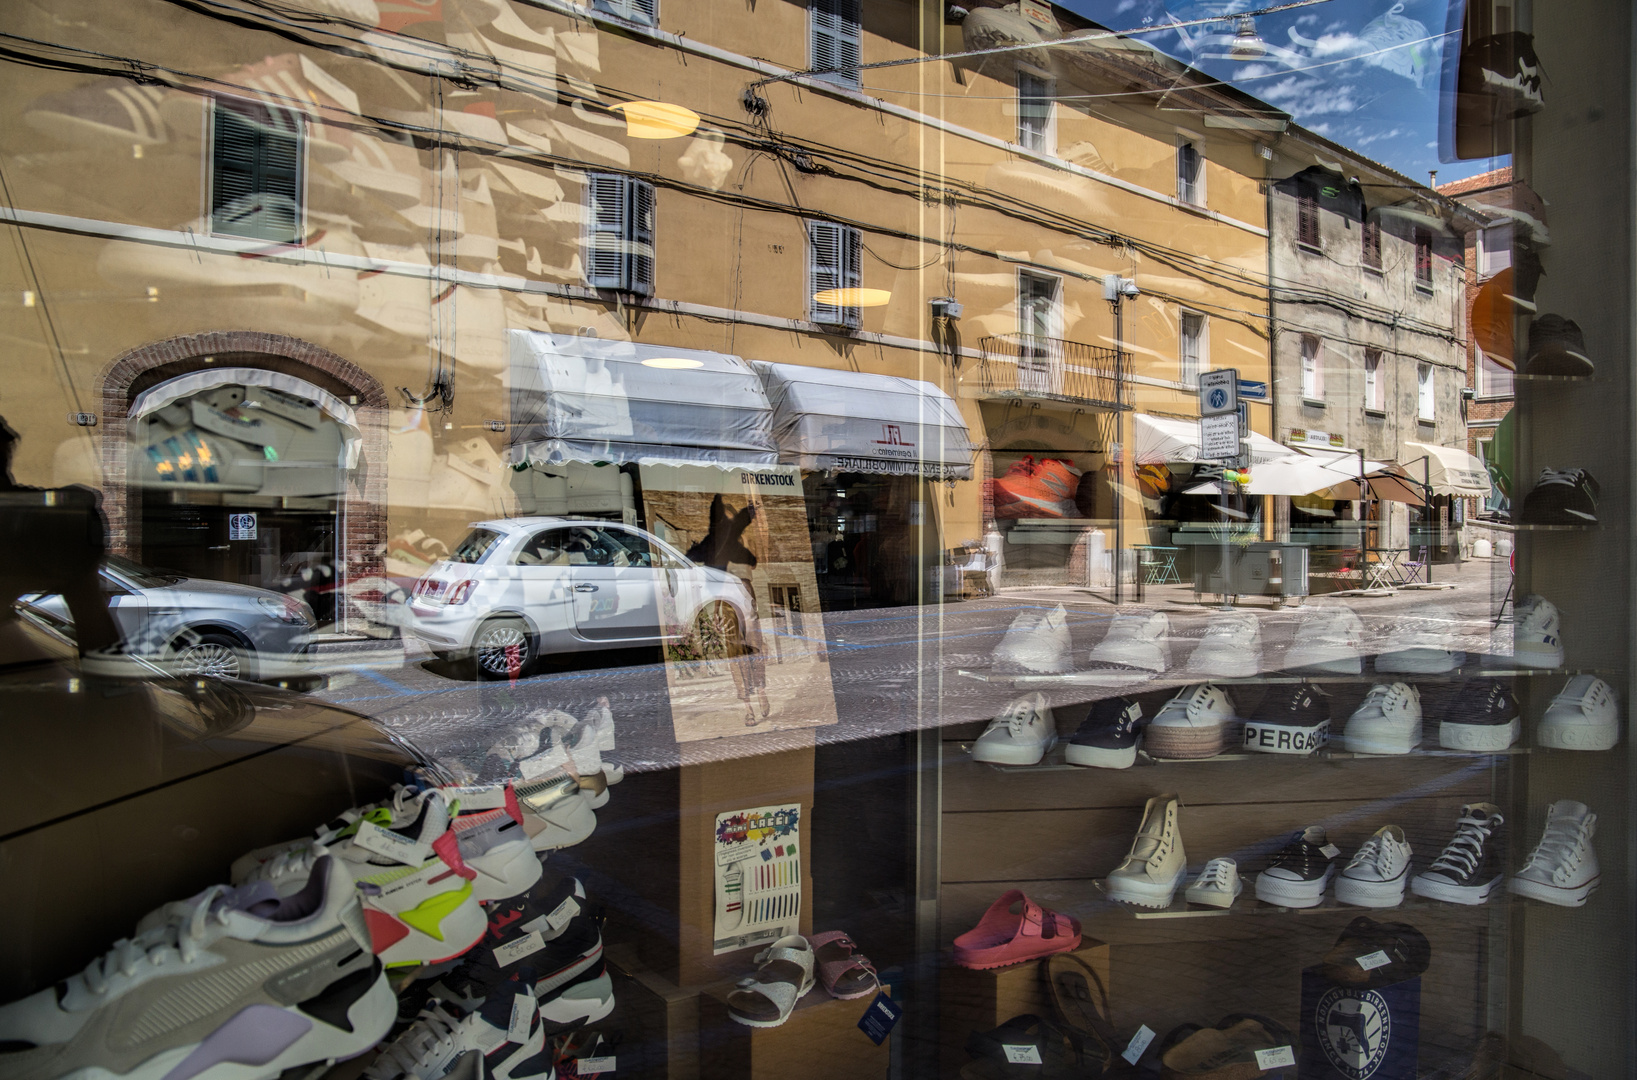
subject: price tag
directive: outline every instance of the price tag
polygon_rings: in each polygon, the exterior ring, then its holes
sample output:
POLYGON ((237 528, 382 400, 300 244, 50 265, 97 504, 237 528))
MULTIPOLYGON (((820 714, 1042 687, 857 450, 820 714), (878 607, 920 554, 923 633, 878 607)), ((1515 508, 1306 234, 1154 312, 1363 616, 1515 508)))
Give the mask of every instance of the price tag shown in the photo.
POLYGON ((532 931, 515 940, 493 948, 492 953, 497 966, 504 968, 523 958, 541 950, 545 947, 545 943, 538 931, 532 931))
POLYGON ((365 850, 407 865, 418 866, 427 860, 429 854, 425 846, 418 842, 385 829, 370 821, 360 821, 352 843, 365 850))
POLYGON ((508 1031, 508 1040, 513 1043, 522 1044, 528 1042, 533 1020, 538 1012, 538 1004, 532 994, 517 994, 514 998, 508 1031))
POLYGON ((860 1019, 858 1026, 877 1046, 881 1045, 888 1036, 902 1014, 902 1007, 893 1001, 883 989, 876 997, 860 1019))
POLYGON ((1357 957, 1356 962, 1363 970, 1368 971, 1385 966, 1391 963, 1391 959, 1383 949, 1375 952, 1357 957))
POLYGON ((1255 1051, 1255 1057, 1258 1068, 1264 1071, 1275 1068, 1295 1066, 1295 1056, 1291 1046, 1285 1046, 1255 1051))
POLYGON ((1143 1024, 1139 1028, 1122 1053, 1122 1057, 1130 1064, 1135 1065, 1155 1037, 1155 1032, 1143 1024))
POLYGON ((603 1073, 611 1073, 616 1071, 616 1056, 598 1056, 579 1059, 577 1063, 578 1075, 582 1077, 603 1073))
POLYGON ((1009 1063, 1018 1064, 1043 1064, 1037 1047, 1033 1045, 1023 1045, 1003 1044, 1002 1048, 1009 1063))
POLYGON ((1326 858, 1337 858, 1341 852, 1335 844, 1328 843, 1320 849, 1326 858))
POLYGON ((546 922, 549 928, 554 931, 561 931, 579 910, 577 898, 570 896, 546 916, 546 922))

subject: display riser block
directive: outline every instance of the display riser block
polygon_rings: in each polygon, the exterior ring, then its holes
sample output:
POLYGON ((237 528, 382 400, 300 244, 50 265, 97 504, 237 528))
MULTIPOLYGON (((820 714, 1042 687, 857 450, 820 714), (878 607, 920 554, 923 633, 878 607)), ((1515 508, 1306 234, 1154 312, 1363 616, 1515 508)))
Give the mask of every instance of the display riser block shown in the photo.
MULTIPOLYGON (((952 1077, 969 1059, 964 1046, 971 1031, 988 1031, 1017 1016, 1031 1014, 1053 1019, 1051 999, 1043 976, 1044 959, 983 971, 960 967, 945 953, 939 981, 942 1074, 952 1077)), ((1113 999, 1110 980, 1110 947, 1101 941, 1085 938, 1080 949, 1073 953, 1094 970, 1113 999)))
POLYGON ((623 946, 609 945, 605 951, 610 967, 626 976, 618 990, 629 994, 618 1002, 629 1019, 629 1029, 623 1033, 624 1039, 641 1043, 646 1051, 638 1059, 639 1069, 629 1070, 622 1059, 618 1068, 619 1075, 626 1080, 697 1080, 701 1077, 699 1051, 700 994, 679 988, 640 962, 635 948, 628 944, 623 946))
POLYGON ((857 1026, 875 996, 843 1001, 829 997, 819 985, 798 1001, 787 1022, 774 1028, 754 1028, 732 1021, 724 999, 735 987, 730 983, 719 985, 699 996, 699 1059, 702 1077, 738 1080, 829 1080, 840 1076, 855 1080, 885 1080, 890 1056, 890 1037, 878 1046, 857 1026))

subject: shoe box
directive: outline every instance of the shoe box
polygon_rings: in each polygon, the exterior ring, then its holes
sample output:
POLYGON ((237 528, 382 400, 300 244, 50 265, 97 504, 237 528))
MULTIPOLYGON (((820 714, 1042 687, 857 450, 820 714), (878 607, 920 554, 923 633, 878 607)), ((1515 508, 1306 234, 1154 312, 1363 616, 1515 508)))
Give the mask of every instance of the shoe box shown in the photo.
POLYGON ((1361 1080, 1367 1076, 1390 1080, 1417 1077, 1420 1033, 1422 976, 1417 976, 1376 988, 1344 986, 1329 980, 1320 965, 1302 971, 1301 991, 1299 1076, 1304 1080, 1361 1080))

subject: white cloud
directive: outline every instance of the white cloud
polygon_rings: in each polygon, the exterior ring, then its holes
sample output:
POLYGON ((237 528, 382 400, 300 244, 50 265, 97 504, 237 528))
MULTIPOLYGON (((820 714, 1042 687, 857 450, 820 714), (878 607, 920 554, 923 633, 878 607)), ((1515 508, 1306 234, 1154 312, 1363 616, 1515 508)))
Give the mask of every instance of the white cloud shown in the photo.
POLYGON ((1361 147, 1374 143, 1403 137, 1412 133, 1409 129, 1395 127, 1389 130, 1374 133, 1357 138, 1354 142, 1354 146, 1361 147))
POLYGON ((1241 68, 1234 81, 1255 80, 1264 78, 1274 73, 1275 69, 1267 65, 1255 63, 1250 63, 1241 68))
POLYGON ((1138 4, 1138 0, 1122 0, 1115 9, 1117 14, 1122 14, 1135 8, 1138 4))
POLYGON ((1319 20, 1319 15, 1309 12, 1298 17, 1295 21, 1295 26, 1304 26, 1316 24, 1319 20))
POLYGON ((1328 138, 1336 138, 1334 134, 1332 125, 1327 122, 1323 122, 1309 126, 1310 130, 1319 135, 1328 138))
POLYGON ((1292 77, 1259 89, 1260 96, 1271 103, 1287 108, 1299 118, 1327 114, 1351 114, 1360 107, 1351 85, 1343 85, 1326 88, 1320 80, 1292 77))
POLYGON ((1330 34, 1326 33, 1318 39, 1313 47, 1313 55, 1318 58, 1338 56, 1355 55, 1373 50, 1369 42, 1351 33, 1330 34))

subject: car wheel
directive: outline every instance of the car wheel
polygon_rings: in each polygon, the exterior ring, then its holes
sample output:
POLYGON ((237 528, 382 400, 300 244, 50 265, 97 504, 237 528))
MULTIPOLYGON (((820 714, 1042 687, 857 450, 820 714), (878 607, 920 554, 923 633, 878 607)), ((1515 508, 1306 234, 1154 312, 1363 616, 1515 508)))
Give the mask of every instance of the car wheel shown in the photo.
POLYGON ((246 654, 250 651, 233 637, 220 633, 189 634, 172 649, 172 661, 177 675, 241 679, 250 677, 250 663, 246 654))
POLYGON ((527 669, 535 658, 535 644, 527 626, 514 617, 488 620, 480 626, 473 640, 471 658, 479 679, 506 679, 527 669))
POLYGON ((707 605, 696 615, 693 631, 696 653, 701 659, 710 660, 732 659, 741 656, 745 651, 742 631, 738 617, 730 605, 717 600, 707 605))

